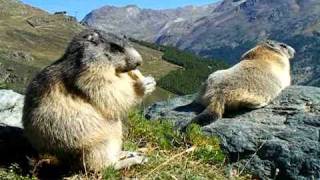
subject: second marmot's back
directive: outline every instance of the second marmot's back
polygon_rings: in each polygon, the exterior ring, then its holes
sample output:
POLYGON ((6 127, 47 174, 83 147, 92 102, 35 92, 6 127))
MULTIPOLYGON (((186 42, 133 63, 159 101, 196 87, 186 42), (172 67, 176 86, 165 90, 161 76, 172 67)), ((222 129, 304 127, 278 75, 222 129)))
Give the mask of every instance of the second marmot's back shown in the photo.
POLYGON ((243 55, 240 62, 229 69, 217 71, 211 74, 203 85, 195 102, 202 104, 207 109, 197 116, 193 122, 203 121, 209 117, 213 119, 221 118, 225 110, 236 110, 242 108, 259 108, 265 106, 278 95, 285 88, 290 85, 291 81, 290 72, 290 64, 289 59, 293 58, 295 52, 293 48, 283 43, 269 40, 259 44, 254 48, 243 55))

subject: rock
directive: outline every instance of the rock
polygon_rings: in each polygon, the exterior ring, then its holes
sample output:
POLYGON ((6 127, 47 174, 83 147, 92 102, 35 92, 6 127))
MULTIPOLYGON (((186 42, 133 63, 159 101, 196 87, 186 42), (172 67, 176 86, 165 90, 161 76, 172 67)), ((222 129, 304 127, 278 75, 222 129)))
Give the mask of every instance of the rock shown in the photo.
POLYGON ((22 112, 24 96, 14 92, 11 90, 0 90, 0 124, 15 127, 22 128, 22 124, 21 120, 22 116, 22 112))
POLYGON ((10 59, 13 59, 17 61, 25 61, 27 62, 34 61, 34 59, 31 53, 30 52, 18 51, 14 51, 10 53, 9 56, 10 59))
MULTIPOLYGON (((264 108, 235 114, 227 114, 227 117, 221 119, 201 129, 208 135, 220 137, 222 147, 228 155, 230 160, 230 167, 242 170, 247 170, 263 179, 316 179, 320 178, 320 88, 313 87, 293 86, 288 88, 275 100, 271 104, 264 108)), ((201 107, 193 107, 187 104, 191 103, 194 96, 185 96, 170 100, 166 102, 160 102, 150 106, 146 113, 146 117, 153 120, 160 119, 168 119, 174 122, 177 127, 182 127, 200 111, 201 107)))
POLYGON ((23 133, 23 128, 21 119, 22 117, 23 102, 24 96, 14 92, 11 90, 0 90, 0 167, 7 167, 13 164, 18 164, 20 168, 25 168, 30 166, 28 157, 36 157, 36 152, 28 141, 25 137, 23 133))
POLYGON ((3 65, 0 65, 0 83, 4 83, 7 82, 7 78, 8 80, 10 76, 10 72, 6 71, 8 70, 4 68, 3 65))

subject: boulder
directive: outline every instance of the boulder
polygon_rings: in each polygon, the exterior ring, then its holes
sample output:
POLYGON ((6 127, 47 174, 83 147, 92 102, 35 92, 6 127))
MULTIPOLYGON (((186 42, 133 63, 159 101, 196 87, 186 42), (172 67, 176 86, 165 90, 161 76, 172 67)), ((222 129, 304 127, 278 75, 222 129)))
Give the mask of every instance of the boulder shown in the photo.
MULTIPOLYGON (((239 170, 239 173, 247 171, 256 176, 263 179, 320 179, 320 88, 313 87, 293 86, 283 91, 279 97, 274 100, 271 104, 263 108, 255 110, 239 112, 232 114, 226 114, 224 118, 218 120, 209 125, 202 127, 203 132, 208 135, 220 137, 221 142, 221 146, 229 158, 230 168, 239 170)), ((193 101, 193 95, 180 97, 164 102, 159 102, 152 105, 145 112, 146 117, 151 120, 166 119, 174 122, 177 128, 184 127, 189 120, 196 116, 203 108, 192 105, 188 105, 193 101)))
POLYGON ((24 96, 14 92, 15 91, 9 90, 0 90, 0 124, 15 127, 22 128, 22 121, 21 123, 23 104, 24 96))
POLYGON ((14 163, 19 165, 19 167, 29 167, 29 162, 28 157, 32 157, 35 153, 28 141, 24 136, 23 131, 22 120, 21 122, 23 105, 24 96, 14 92, 11 90, 0 90, 0 167, 8 167, 14 163))

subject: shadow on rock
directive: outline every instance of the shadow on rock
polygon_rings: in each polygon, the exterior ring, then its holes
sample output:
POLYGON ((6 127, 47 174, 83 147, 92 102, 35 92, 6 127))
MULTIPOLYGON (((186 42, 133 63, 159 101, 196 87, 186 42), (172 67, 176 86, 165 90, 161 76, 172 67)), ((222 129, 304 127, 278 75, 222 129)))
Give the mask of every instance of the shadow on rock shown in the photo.
POLYGON ((197 114, 201 113, 201 112, 206 108, 202 106, 202 105, 194 103, 191 103, 186 105, 180 106, 179 106, 173 109, 174 111, 181 112, 193 112, 197 114))
POLYGON ((29 162, 28 158, 30 158, 36 155, 36 153, 23 135, 23 131, 21 128, 6 126, 0 126, 0 166, 3 167, 7 167, 13 164, 17 164, 23 169, 28 169, 29 167, 29 162))

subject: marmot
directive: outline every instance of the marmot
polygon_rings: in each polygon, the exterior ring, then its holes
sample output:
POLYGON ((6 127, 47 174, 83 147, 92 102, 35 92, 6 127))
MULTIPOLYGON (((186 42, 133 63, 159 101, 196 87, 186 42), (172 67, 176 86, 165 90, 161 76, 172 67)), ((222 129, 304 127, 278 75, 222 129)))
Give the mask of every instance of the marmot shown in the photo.
POLYGON ((203 85, 197 97, 193 103, 200 104, 206 109, 193 119, 190 123, 196 123, 204 125, 221 118, 226 110, 237 110, 241 108, 254 109, 264 107, 272 100, 285 88, 291 84, 290 69, 290 64, 289 59, 293 58, 295 53, 294 49, 286 44, 270 40, 268 40, 258 44, 257 46, 242 55, 240 62, 229 69, 217 71, 211 74, 203 85))
POLYGON ((39 152, 48 153, 54 155, 60 159, 75 162, 78 160, 79 165, 85 164, 86 168, 95 171, 99 171, 106 166, 113 165, 119 169, 143 161, 143 157, 139 156, 131 156, 136 153, 130 153, 131 158, 120 161, 119 157, 126 154, 121 151, 122 145, 122 116, 127 114, 130 108, 140 102, 145 95, 151 93, 155 88, 155 80, 151 77, 143 77, 140 72, 136 69, 142 62, 142 57, 129 43, 126 39, 120 38, 112 34, 103 31, 91 29, 87 29, 75 37, 74 37, 62 58, 44 69, 35 77, 27 88, 23 113, 23 123, 26 135, 30 142, 39 152))

